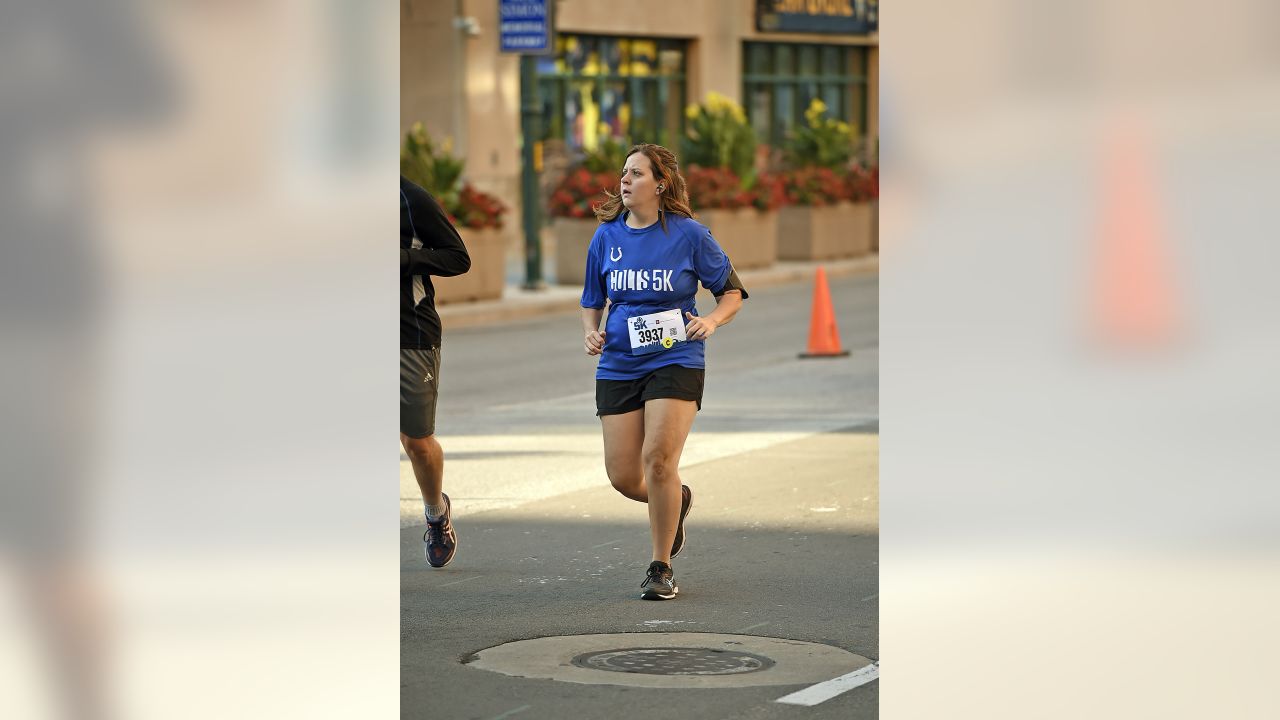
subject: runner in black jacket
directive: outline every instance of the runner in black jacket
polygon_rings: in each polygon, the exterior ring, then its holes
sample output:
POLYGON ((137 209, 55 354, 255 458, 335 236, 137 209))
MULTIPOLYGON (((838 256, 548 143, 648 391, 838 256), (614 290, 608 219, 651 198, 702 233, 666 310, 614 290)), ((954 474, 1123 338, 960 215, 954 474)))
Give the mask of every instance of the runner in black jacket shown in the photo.
POLYGON ((427 349, 440 347, 441 325, 434 304, 435 291, 429 276, 449 277, 464 274, 470 269, 470 257, 459 235, 440 206, 430 194, 402 176, 400 182, 401 235, 400 240, 401 293, 401 349, 427 349))
POLYGON ((457 276, 470 270, 470 258, 459 235, 438 203, 423 189, 401 176, 400 181, 401 234, 400 244, 401 293, 401 409, 400 434, 402 445, 411 463, 423 497, 427 526, 424 538, 426 560, 434 567, 442 567, 452 560, 458 543, 452 524, 449 498, 442 492, 443 452, 434 436, 440 365, 441 323, 434 305, 435 291, 430 276, 457 276))

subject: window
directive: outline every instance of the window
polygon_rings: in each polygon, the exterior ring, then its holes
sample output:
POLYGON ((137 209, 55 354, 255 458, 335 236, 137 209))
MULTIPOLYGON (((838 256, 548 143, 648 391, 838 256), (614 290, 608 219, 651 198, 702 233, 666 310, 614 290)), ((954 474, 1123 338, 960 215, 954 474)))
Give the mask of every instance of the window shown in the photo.
POLYGON ((820 98, 828 106, 828 115, 850 123, 860 136, 866 130, 866 74, 867 52, 866 47, 827 45, 745 42, 744 104, 749 118, 760 140, 774 146, 782 146, 789 130, 804 122, 804 113, 813 98, 820 98))
POLYGON ((543 140, 561 139, 570 149, 593 150, 603 139, 666 144, 676 142, 682 133, 684 120, 686 47, 683 41, 577 35, 561 35, 556 38, 556 54, 538 58, 538 81, 543 111, 543 140))

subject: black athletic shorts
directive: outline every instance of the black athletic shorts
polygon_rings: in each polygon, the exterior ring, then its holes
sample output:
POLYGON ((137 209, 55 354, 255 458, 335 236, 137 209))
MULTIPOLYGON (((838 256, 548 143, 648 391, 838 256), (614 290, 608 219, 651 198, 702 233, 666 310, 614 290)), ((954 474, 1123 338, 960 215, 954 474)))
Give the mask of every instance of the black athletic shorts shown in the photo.
POLYGON ((440 362, 440 351, 438 347, 426 349, 401 349, 400 406, 400 432, 412 438, 423 438, 434 434, 440 362))
POLYGON ((630 380, 614 380, 596 379, 597 416, 620 414, 642 409, 646 400, 666 398, 695 401, 700 411, 704 385, 704 370, 673 365, 660 368, 641 378, 630 380))

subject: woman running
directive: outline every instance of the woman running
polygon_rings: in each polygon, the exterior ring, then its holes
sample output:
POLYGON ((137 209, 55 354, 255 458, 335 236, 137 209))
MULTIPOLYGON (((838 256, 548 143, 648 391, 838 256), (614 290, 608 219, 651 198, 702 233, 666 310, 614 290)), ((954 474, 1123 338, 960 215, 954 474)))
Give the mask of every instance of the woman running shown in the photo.
POLYGON ((620 191, 596 209, 599 225, 589 247, 581 302, 586 354, 600 356, 596 376, 596 403, 603 430, 606 471, 613 487, 630 499, 648 504, 653 552, 640 597, 651 600, 671 600, 678 592, 671 561, 685 546, 684 522, 692 505, 693 493, 678 477, 678 462, 703 394, 705 341, 736 315, 747 295, 729 260, 707 228, 693 219, 684 178, 680 175, 675 154, 659 145, 642 144, 631 147, 623 169, 620 191), (710 315, 698 316, 695 301, 699 283, 713 292, 718 305, 710 315), (604 331, 600 327, 607 299, 610 307, 604 331))

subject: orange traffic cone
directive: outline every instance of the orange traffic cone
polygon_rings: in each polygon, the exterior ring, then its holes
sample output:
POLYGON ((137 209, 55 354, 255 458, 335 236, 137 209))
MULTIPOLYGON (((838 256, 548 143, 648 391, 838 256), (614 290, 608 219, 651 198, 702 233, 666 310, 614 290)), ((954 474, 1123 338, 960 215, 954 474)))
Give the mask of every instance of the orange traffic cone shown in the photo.
POLYGON ((825 269, 819 266, 816 272, 814 295, 811 316, 810 331, 807 351, 799 355, 800 358, 829 357, 849 356, 849 351, 841 349, 836 322, 826 276, 825 269))
POLYGON ((1176 339, 1181 330, 1167 237, 1160 226, 1160 211, 1150 158, 1143 137, 1130 127, 1119 131, 1111 145, 1103 188, 1104 192, 1100 250, 1094 274, 1094 324, 1100 340, 1113 347, 1146 348, 1166 346, 1176 339))

